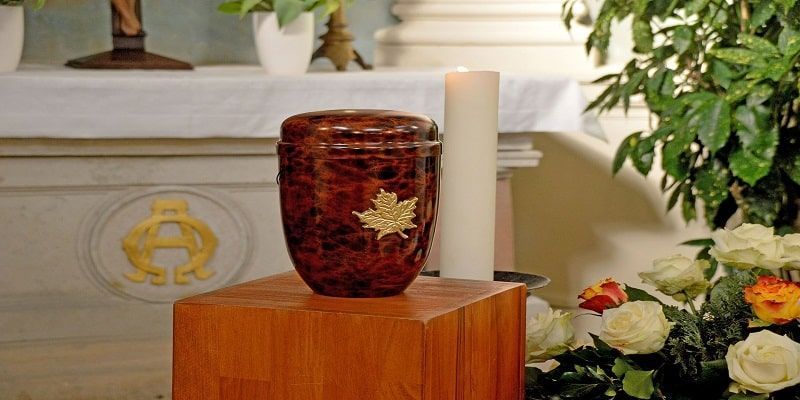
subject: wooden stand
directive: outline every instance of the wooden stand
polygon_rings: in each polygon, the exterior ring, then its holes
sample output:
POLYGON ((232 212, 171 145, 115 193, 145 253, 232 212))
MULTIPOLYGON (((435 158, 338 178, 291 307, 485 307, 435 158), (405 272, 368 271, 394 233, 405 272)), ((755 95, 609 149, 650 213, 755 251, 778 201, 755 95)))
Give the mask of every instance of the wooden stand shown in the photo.
POLYGON ((174 308, 173 400, 239 400, 270 399, 293 400, 416 399, 503 400, 522 399, 524 390, 525 286, 520 284, 420 277, 403 295, 376 299, 346 299, 314 295, 294 272, 289 272, 178 301, 174 308))
MULTIPOLYGON (((111 8, 112 22, 112 36, 113 50, 79 58, 68 61, 65 65, 69 67, 80 69, 152 69, 175 70, 190 70, 194 67, 188 63, 145 51, 145 32, 141 30, 138 34, 130 36, 125 34, 120 27, 120 14, 112 4, 111 8)), ((136 14, 141 22, 141 2, 136 3, 136 14)))

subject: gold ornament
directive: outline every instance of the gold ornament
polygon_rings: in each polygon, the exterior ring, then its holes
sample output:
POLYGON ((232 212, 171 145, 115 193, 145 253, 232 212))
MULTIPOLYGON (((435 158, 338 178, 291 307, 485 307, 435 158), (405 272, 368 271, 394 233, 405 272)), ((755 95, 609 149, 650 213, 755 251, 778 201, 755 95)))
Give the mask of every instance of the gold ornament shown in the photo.
POLYGON ((175 268, 174 283, 179 284, 186 284, 191 281, 186 275, 193 272, 197 279, 204 280, 213 275, 214 271, 206 269, 205 265, 214 253, 217 243, 217 238, 208 226, 201 221, 188 215, 188 203, 184 200, 156 200, 152 203, 152 215, 135 226, 125 238, 123 242, 123 248, 129 260, 138 271, 131 273, 124 273, 125 277, 134 282, 143 283, 149 275, 153 275, 151 285, 162 285, 166 283, 166 267, 155 265, 152 261, 154 250, 160 248, 182 248, 186 250, 189 258, 188 262, 175 268), (177 224, 180 229, 180 236, 159 236, 161 225, 167 223, 177 224), (198 246, 195 233, 201 240, 201 246, 198 246), (141 248, 140 242, 144 238, 141 248))
POLYGON ((409 238, 402 230, 417 228, 411 221, 415 216, 414 211, 418 198, 414 197, 398 203, 396 193, 388 192, 381 188, 379 193, 375 199, 371 200, 375 204, 375 209, 369 209, 361 213, 354 211, 352 213, 357 216, 364 225, 362 227, 378 231, 377 239, 379 240, 386 235, 393 233, 397 233, 404 239, 409 238))

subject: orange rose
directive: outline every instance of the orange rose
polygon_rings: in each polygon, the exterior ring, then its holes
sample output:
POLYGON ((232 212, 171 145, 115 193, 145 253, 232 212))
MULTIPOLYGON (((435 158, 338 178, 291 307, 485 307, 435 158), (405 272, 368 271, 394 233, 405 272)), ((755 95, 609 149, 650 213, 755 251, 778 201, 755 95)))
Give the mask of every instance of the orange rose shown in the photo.
POLYGON ((756 284, 751 286, 745 287, 744 292, 745 301, 751 305, 754 312, 759 319, 775 324, 785 324, 794 320, 800 318, 800 285, 794 282, 783 280, 773 276, 759 276, 756 284))
POLYGON ((619 283, 610 278, 607 278, 585 289, 578 297, 584 301, 579 304, 579 307, 602 314, 605 309, 614 308, 628 301, 628 296, 622 289, 619 283))

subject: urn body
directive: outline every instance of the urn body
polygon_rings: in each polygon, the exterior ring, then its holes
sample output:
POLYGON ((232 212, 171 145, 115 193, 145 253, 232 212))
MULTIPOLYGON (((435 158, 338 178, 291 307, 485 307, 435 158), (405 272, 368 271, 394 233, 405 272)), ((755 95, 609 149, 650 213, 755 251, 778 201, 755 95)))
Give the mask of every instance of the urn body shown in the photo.
POLYGON ((318 294, 341 297, 383 297, 399 294, 411 284, 424 266, 430 250, 437 213, 441 144, 438 140, 436 123, 424 116, 393 111, 369 110, 339 110, 302 114, 291 117, 283 123, 278 148, 280 167, 280 203, 285 238, 291 259, 300 276, 318 294))

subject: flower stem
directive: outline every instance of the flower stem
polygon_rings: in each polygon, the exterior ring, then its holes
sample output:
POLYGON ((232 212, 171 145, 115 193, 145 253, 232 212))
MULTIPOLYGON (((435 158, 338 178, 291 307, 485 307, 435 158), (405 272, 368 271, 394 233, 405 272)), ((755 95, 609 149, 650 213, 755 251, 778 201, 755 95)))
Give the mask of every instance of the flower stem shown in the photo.
POLYGON ((686 297, 686 302, 694 315, 699 316, 699 313, 694 304, 691 298, 685 290, 683 293, 686 297))

